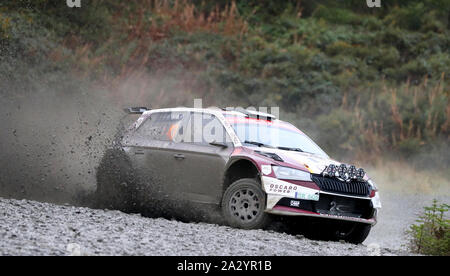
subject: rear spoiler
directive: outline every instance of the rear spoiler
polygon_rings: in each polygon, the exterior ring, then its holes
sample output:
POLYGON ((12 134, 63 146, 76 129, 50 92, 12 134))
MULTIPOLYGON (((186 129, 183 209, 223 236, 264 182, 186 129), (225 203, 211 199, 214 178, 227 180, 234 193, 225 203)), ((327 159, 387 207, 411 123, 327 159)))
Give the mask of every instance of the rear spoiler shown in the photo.
MULTIPOLYGON (((242 113, 248 118, 264 119, 265 120, 272 121, 278 119, 272 114, 246 109, 241 108, 237 108, 235 109, 231 109, 233 110, 242 113)), ((223 109, 226 110, 230 110, 228 109, 223 109)))
POLYGON ((272 121, 276 119, 276 116, 273 115, 268 113, 255 111, 246 109, 244 110, 238 110, 243 113, 249 118, 264 119, 270 121, 272 121))
POLYGON ((149 108, 145 107, 128 107, 130 108, 125 108, 124 111, 129 114, 143 114, 145 112, 150 110, 149 108))

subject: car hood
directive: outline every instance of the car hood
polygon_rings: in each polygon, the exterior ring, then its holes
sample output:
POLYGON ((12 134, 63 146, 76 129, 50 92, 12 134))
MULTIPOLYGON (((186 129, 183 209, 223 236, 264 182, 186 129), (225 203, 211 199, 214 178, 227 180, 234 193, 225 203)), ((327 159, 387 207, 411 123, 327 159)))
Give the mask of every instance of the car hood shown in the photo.
POLYGON ((282 158, 284 162, 279 162, 280 165, 283 165, 302 169, 306 168, 309 172, 314 174, 318 174, 322 173, 326 166, 333 164, 338 166, 342 163, 324 156, 319 155, 305 152, 299 152, 268 148, 261 147, 259 148, 251 148, 256 151, 274 153, 278 155, 278 156, 282 158))

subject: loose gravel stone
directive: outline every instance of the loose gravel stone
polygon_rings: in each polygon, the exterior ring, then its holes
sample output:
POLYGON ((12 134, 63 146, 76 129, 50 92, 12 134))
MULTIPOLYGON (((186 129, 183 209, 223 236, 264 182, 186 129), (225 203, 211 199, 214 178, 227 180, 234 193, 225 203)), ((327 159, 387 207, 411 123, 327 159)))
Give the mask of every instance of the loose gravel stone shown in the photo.
POLYGON ((82 207, 63 206, 26 200, 0 199, 0 255, 171 255, 217 255, 221 256, 232 255, 244 255, 248 256, 259 255, 279 256, 290 255, 411 255, 408 252, 381 248, 376 244, 370 246, 349 244, 337 242, 312 241, 305 238, 272 231, 254 230, 242 230, 213 224, 199 223, 187 223, 159 218, 148 218, 133 214, 127 214, 117 211, 91 209, 82 207))

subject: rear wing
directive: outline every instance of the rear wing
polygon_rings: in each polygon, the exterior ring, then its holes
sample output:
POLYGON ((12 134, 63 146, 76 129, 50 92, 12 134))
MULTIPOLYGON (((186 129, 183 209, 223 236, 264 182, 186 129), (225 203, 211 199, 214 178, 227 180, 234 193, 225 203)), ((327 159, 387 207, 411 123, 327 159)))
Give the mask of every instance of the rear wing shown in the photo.
POLYGON ((243 113, 249 118, 264 119, 270 121, 272 121, 276 119, 276 116, 273 115, 268 113, 255 111, 246 109, 244 110, 237 110, 242 113, 243 113))
MULTIPOLYGON (((232 111, 239 112, 243 114, 248 118, 264 119, 265 120, 272 121, 278 119, 272 114, 246 109, 241 108, 237 108, 235 109, 231 109, 232 111)), ((230 109, 224 109, 222 110, 230 111, 230 109)))
POLYGON ((130 108, 125 108, 124 111, 128 114, 142 114, 147 111, 151 110, 150 109, 146 107, 128 107, 130 108))

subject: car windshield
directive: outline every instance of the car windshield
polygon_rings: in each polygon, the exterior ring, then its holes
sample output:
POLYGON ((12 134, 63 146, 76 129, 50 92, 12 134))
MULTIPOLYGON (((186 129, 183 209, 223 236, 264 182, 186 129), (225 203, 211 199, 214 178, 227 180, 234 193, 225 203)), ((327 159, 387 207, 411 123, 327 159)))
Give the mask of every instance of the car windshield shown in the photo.
POLYGON ((260 120, 255 121, 257 122, 231 123, 237 135, 242 143, 254 146, 262 146, 309 153, 316 154, 328 158, 328 155, 315 143, 306 135, 291 124, 284 123, 276 123, 260 120))

